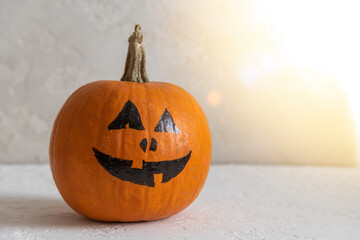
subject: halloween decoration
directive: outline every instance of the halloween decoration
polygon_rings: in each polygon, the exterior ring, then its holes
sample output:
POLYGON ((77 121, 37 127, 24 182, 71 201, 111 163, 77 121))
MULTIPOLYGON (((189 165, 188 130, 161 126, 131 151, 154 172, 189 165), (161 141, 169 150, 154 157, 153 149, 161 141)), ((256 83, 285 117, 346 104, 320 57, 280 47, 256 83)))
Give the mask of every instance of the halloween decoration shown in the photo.
POLYGON ((207 120, 200 106, 192 96, 181 88, 169 83, 149 82, 145 67, 145 53, 142 43, 143 37, 140 26, 136 24, 134 33, 129 37, 129 45, 124 74, 120 81, 97 81, 84 85, 74 92, 63 105, 55 120, 50 141, 50 165, 55 182, 64 200, 77 212, 92 219, 103 221, 144 221, 160 219, 173 215, 185 208, 196 199, 204 184, 208 173, 211 156, 211 140, 207 120))

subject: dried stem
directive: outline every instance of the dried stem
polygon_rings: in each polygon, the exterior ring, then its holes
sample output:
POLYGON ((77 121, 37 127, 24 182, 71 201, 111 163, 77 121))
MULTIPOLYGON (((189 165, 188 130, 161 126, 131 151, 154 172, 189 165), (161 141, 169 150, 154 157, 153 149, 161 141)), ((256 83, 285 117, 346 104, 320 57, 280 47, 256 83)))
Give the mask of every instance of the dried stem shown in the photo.
POLYGON ((149 80, 146 72, 145 61, 146 63, 145 51, 142 43, 143 39, 143 35, 141 31, 141 25, 135 25, 134 33, 130 36, 128 40, 129 44, 127 56, 126 61, 124 74, 121 79, 121 81, 125 81, 138 82, 142 83, 145 82, 149 82, 149 80))

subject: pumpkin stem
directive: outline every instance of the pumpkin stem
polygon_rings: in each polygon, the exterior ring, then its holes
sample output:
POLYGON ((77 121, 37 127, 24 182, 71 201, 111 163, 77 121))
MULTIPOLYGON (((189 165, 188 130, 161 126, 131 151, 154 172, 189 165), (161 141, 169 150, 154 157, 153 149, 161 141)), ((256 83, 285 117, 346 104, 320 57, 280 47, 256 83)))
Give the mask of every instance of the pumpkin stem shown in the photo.
POLYGON ((128 40, 129 43, 127 56, 125 66, 125 70, 123 75, 120 81, 143 82, 149 82, 149 80, 146 72, 145 63, 146 59, 145 55, 145 51, 142 43, 143 39, 143 35, 141 31, 141 25, 135 25, 134 31, 128 40))

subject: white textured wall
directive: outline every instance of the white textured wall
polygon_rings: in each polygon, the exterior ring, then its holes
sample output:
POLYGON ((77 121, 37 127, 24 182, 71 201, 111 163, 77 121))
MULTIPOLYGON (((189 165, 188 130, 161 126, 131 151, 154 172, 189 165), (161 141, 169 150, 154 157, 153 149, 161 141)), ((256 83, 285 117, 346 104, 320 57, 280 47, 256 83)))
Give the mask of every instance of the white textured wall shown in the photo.
POLYGON ((213 162, 291 163, 350 164, 355 163, 356 145, 355 124, 348 106, 345 93, 339 88, 336 80, 289 65, 282 55, 274 51, 274 39, 270 28, 253 21, 249 13, 253 6, 249 1, 165 1, 93 1, 87 0, 63 1, 30 0, 18 1, 0 0, 0 162, 48 162, 48 141, 53 121, 62 104, 71 93, 83 84, 100 79, 119 79, 122 74, 127 48, 127 39, 136 23, 142 24, 147 55, 147 68, 150 81, 165 81, 174 83, 188 90, 199 101, 208 117, 213 139, 213 162))

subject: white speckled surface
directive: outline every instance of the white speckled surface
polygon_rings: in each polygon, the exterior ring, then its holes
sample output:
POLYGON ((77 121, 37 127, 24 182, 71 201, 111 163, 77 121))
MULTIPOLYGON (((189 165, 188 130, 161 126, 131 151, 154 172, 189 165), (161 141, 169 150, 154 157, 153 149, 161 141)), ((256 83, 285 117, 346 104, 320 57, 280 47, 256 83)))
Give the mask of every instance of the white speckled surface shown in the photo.
MULTIPOLYGON (((264 4, 261 0, 246 1, 236 0, 189 0, 175 1, 157 0, 156 3, 145 0, 120 1, 66 0, 51 1, 43 0, 30 0, 12 1, 0 0, 0 162, 15 163, 48 162, 48 143, 53 120, 67 97, 83 84, 100 79, 119 79, 123 72, 127 48, 127 40, 135 24, 142 24, 144 35, 144 44, 147 55, 147 71, 151 81, 171 82, 189 91, 199 102, 207 115, 213 139, 213 162, 282 163, 352 165, 356 164, 357 140, 355 120, 347 99, 347 94, 334 76, 321 69, 299 66, 296 57, 286 52, 279 32, 259 12, 264 4)), ((343 49, 328 43, 317 47, 326 55, 338 52, 343 49)), ((342 57, 331 56, 332 61, 347 61, 342 57)), ((344 76, 351 76, 350 81, 357 81, 351 71, 344 76)), ((293 7, 298 15, 307 16, 307 12, 299 13, 299 8, 293 7)), ((340 24, 337 28, 356 30, 347 25, 342 28, 340 24)), ((354 60, 349 66, 355 70, 357 65, 354 60)), ((312 57, 312 50, 305 53, 312 57)), ((318 37, 306 38, 306 42, 318 37)), ((327 12, 331 17, 337 14, 327 12)), ((321 12, 329 10, 324 7, 321 12)))
POLYGON ((62 201, 53 182, 48 165, 0 165, 0 239, 164 239, 268 239, 278 239, 327 240, 334 239, 359 240, 360 233, 360 168, 304 167, 228 165, 212 165, 209 177, 204 189, 197 200, 183 212, 167 219, 153 222, 135 223, 100 223, 85 219, 74 212, 62 201))

